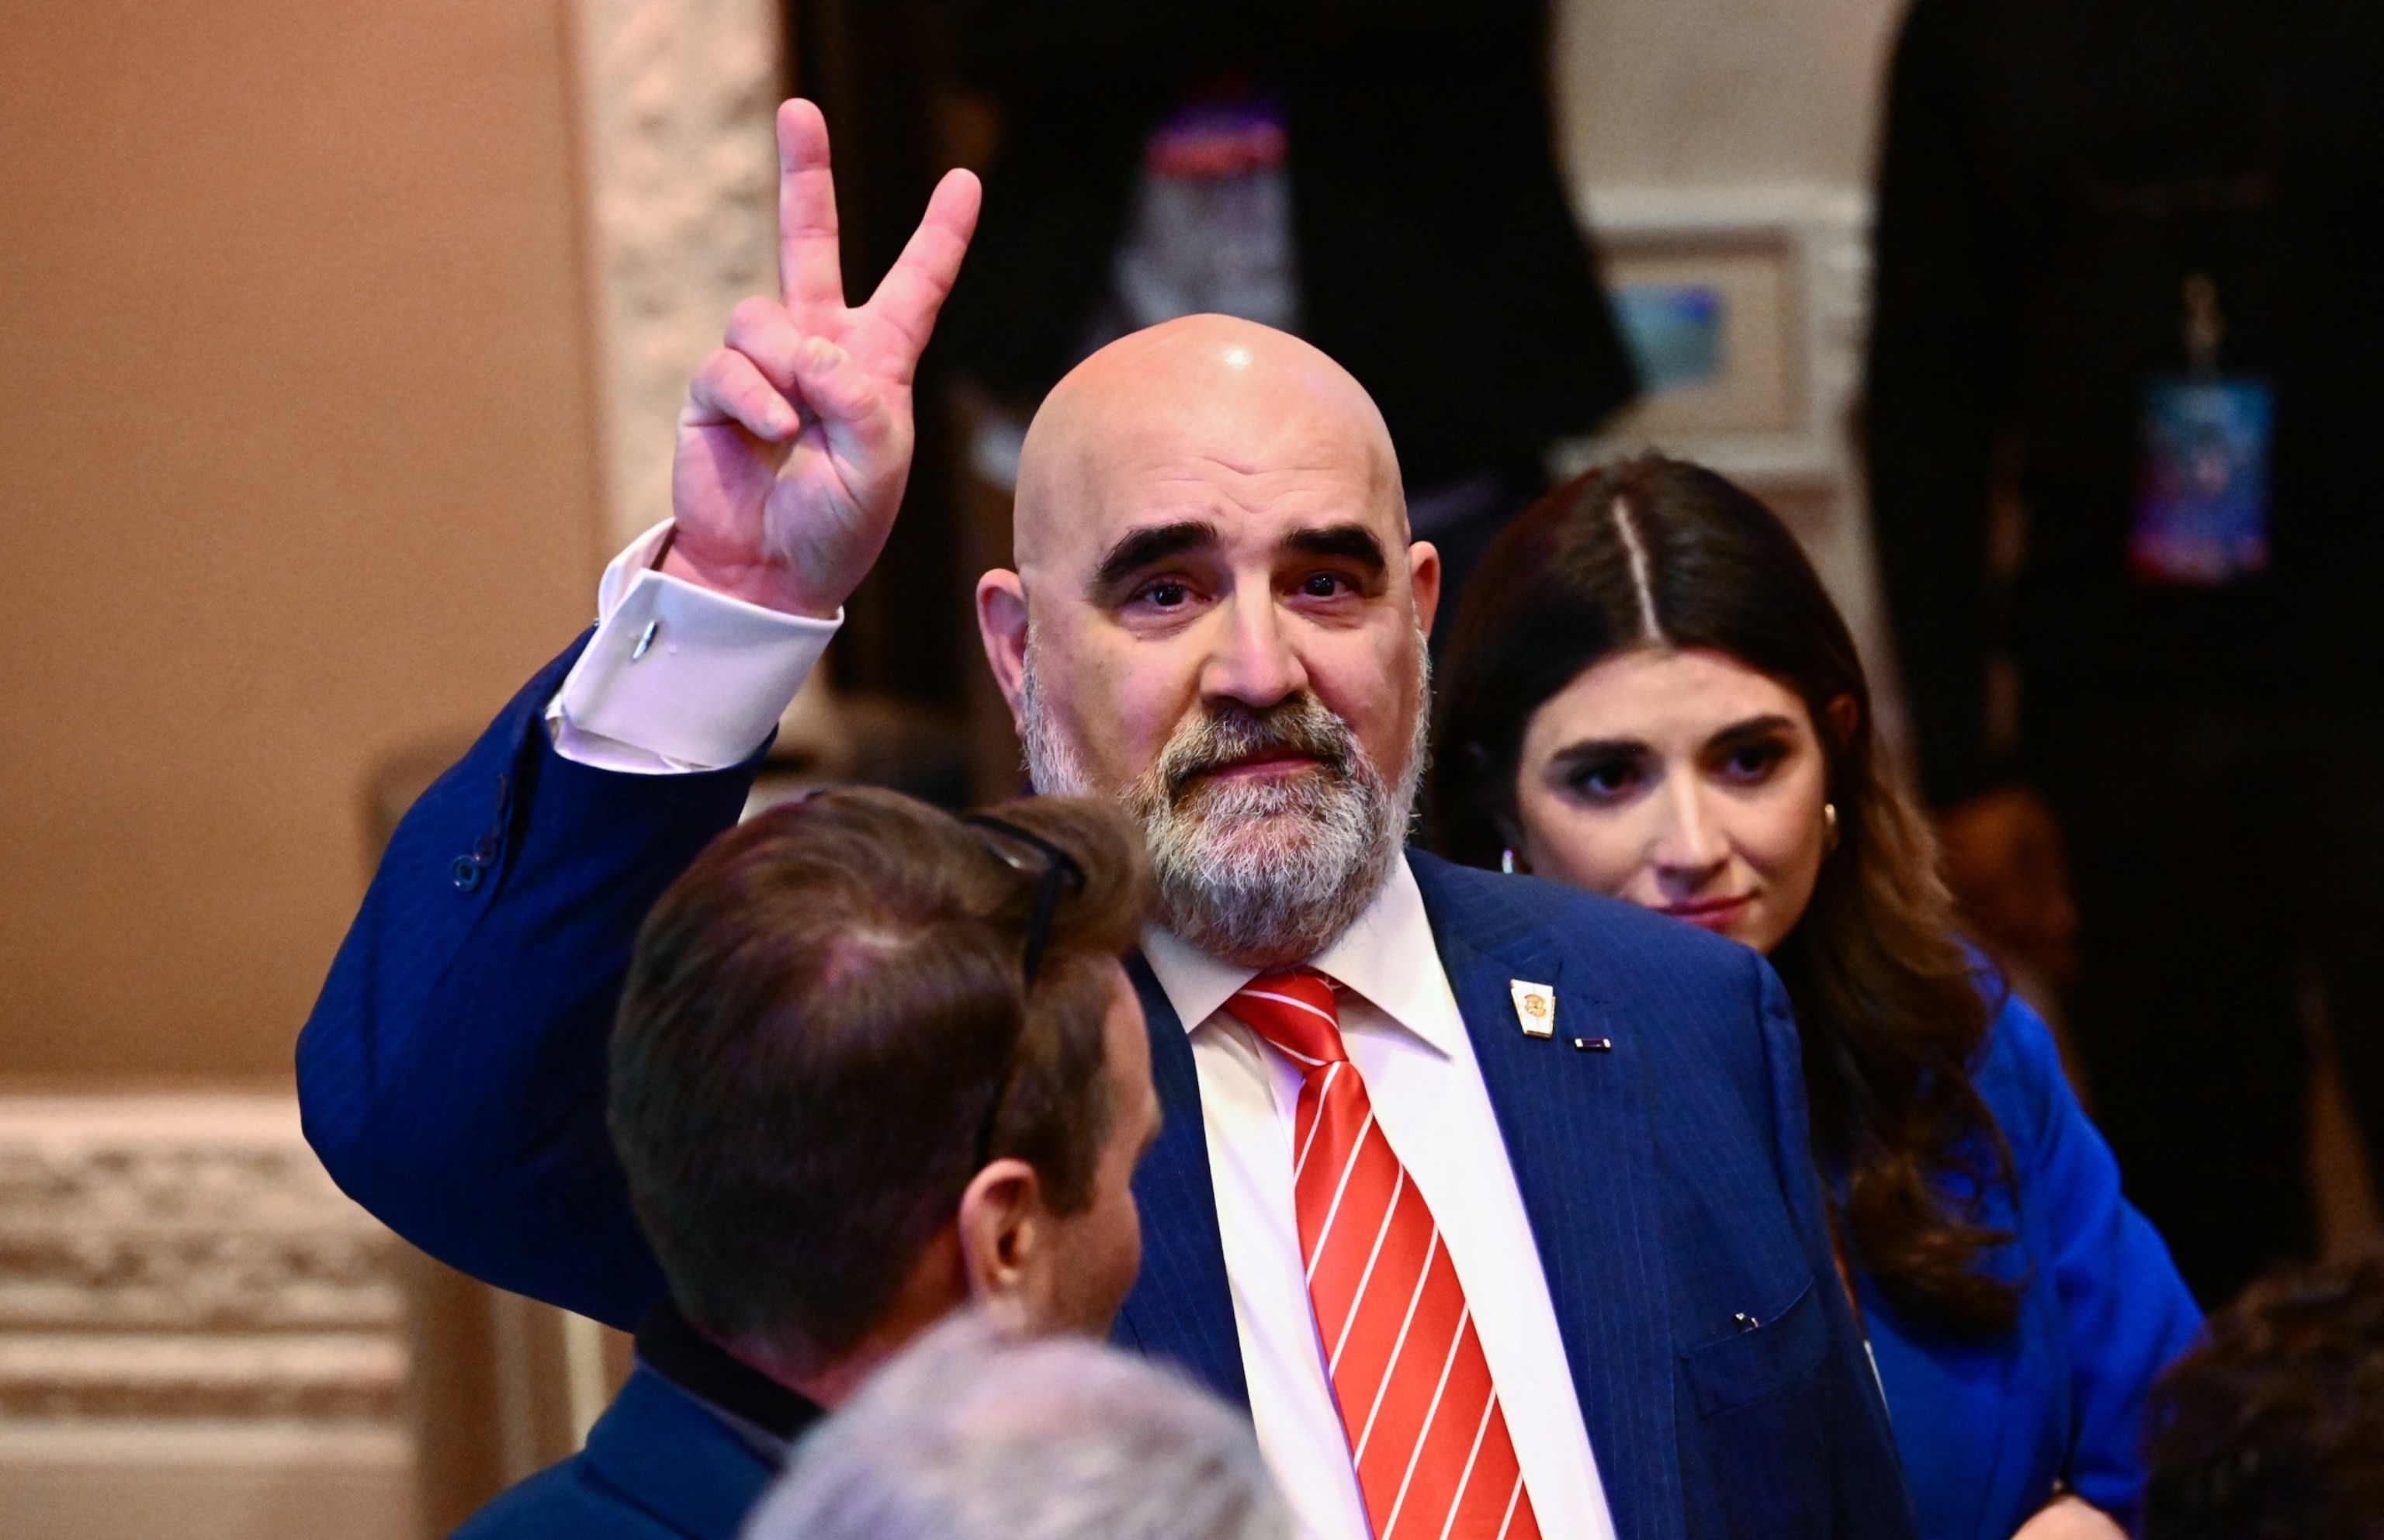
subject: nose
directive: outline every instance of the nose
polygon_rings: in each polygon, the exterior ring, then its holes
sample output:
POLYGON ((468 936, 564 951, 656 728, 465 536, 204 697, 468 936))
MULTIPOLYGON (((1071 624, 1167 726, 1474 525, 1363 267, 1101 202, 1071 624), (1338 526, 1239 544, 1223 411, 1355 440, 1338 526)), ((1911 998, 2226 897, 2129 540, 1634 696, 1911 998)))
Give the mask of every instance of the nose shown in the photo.
POLYGON ((1219 610, 1220 624, 1202 671, 1201 689, 1204 698, 1231 701, 1262 711, 1307 688, 1305 666, 1293 644, 1285 617, 1265 583, 1254 586, 1243 585, 1219 610))
POLYGON ((1650 861, 1666 883, 1693 893, 1720 873, 1729 856, 1728 844, 1696 776, 1677 774, 1670 777, 1658 801, 1660 822, 1650 853, 1650 861))

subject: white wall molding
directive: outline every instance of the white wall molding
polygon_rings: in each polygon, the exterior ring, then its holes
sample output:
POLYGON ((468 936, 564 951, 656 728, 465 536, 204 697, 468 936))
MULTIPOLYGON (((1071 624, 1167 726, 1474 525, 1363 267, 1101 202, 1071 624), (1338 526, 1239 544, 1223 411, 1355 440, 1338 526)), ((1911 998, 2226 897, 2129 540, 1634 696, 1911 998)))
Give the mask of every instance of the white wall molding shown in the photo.
POLYGON ((405 1381, 404 1312, 393 1237, 338 1191, 303 1139, 293 1098, 266 1094, 155 1094, 122 1096, 0 1096, 0 1415, 396 1418, 405 1381))
POLYGON ((591 290, 598 343, 608 553, 668 514, 672 433, 690 374, 719 339, 733 304, 750 294, 776 292, 775 107, 782 93, 782 35, 777 7, 767 0, 572 0, 591 290))

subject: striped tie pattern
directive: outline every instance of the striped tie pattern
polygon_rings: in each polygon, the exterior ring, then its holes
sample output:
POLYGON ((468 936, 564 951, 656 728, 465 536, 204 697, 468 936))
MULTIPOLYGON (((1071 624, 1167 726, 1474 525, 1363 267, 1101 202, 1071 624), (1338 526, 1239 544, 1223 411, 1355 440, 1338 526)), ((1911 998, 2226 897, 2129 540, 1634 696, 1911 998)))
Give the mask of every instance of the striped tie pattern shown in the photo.
POLYGON ((1459 1280, 1430 1211, 1374 1117, 1367 1090, 1342 1045, 1333 983, 1306 969, 1258 976, 1224 1007, 1298 1067, 1303 1078, 1294 1117, 1295 1205, 1314 1319, 1372 1527, 1378 1540, 1538 1540, 1535 1515, 1459 1280))

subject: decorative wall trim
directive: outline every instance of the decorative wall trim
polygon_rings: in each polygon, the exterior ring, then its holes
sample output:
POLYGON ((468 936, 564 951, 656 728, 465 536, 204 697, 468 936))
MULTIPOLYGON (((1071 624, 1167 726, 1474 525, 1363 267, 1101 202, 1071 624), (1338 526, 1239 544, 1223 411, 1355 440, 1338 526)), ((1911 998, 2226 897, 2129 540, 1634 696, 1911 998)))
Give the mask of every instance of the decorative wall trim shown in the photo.
POLYGON ((749 294, 776 292, 776 155, 772 117, 782 92, 781 17, 772 0, 573 0, 572 11, 600 379, 608 552, 667 515, 673 429, 691 373, 719 339, 733 304, 749 294))
POLYGON ((405 1385, 404 1300, 395 1272, 396 1239, 337 1190, 304 1140, 293 1099, 271 1095, 169 1095, 0 1098, 0 1416, 396 1418, 405 1385))

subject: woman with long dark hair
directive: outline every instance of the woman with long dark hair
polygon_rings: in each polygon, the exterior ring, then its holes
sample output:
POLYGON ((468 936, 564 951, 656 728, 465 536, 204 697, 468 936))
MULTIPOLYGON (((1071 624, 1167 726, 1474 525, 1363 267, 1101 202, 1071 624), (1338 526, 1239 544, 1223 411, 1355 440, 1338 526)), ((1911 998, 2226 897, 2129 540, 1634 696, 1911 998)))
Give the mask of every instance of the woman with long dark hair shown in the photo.
POLYGON ((1512 521, 1470 584, 1443 672, 1431 811, 1434 842, 1452 858, 1569 882, 1673 914, 1765 951, 1790 992, 1802 1040, 1815 1154, 1829 1187, 1843 1282, 1866 1329, 1925 1534, 1975 1540, 2107 1534, 2132 1523, 2143 1478, 2137 1449, 2141 1410, 2154 1374, 2192 1337, 2200 1317, 2156 1233, 2120 1196, 2117 1166, 2064 1082, 2050 1033, 1958 938, 1927 827, 1881 762, 1869 689, 1848 630, 1790 532, 1757 500, 1712 472, 1652 454, 1588 474, 1512 521))

